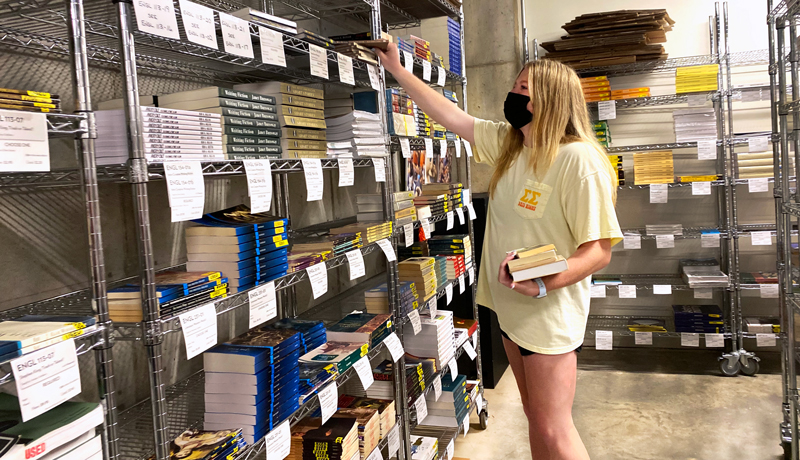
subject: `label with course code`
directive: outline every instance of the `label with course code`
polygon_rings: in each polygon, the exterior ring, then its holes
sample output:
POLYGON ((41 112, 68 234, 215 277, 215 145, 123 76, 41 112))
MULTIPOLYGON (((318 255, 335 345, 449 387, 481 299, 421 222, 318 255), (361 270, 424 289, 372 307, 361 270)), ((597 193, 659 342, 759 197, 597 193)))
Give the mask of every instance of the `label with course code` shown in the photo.
POLYGON ((466 289, 465 283, 464 274, 460 274, 458 278, 459 289, 459 293, 462 294, 465 292, 465 287, 466 289))
POLYGON ((187 360, 197 356, 217 343, 217 320, 216 311, 214 303, 210 303, 179 315, 179 318, 185 341, 187 360))
POLYGON ((315 300, 316 299, 325 294, 328 289, 328 280, 326 264, 323 260, 321 262, 306 268, 306 270, 312 289, 312 294, 315 300))
POLYGON ((437 85, 443 87, 445 86, 446 76, 446 72, 444 68, 440 66, 437 66, 437 85))
POLYGON ((407 71, 413 73, 414 59, 413 55, 410 52, 406 51, 402 51, 402 53, 404 60, 404 66, 407 71))
POLYGON ((771 231, 755 231, 751 233, 751 244, 754 246, 768 246, 772 245, 772 236, 771 231))
POLYGON ((0 110, 0 172, 41 172, 50 170, 50 157, 46 114, 9 110, 0 110))
POLYGON ((435 400, 438 401, 442 393, 442 388, 441 375, 438 375, 434 380, 433 384, 434 390, 435 400))
POLYGON ((448 305, 451 303, 453 296, 453 285, 454 284, 450 283, 445 287, 446 297, 446 305, 448 305))
POLYGON ((757 333, 756 336, 757 343, 757 347, 774 347, 777 345, 776 336, 774 333, 757 333))
POLYGON ((385 158, 373 158, 372 160, 375 178, 375 182, 386 182, 386 173, 385 158))
POLYGON ((692 182, 692 195, 711 195, 711 182, 705 181, 700 182, 692 182))
POLYGON ((23 422, 30 420, 81 393, 81 380, 74 339, 69 339, 64 341, 24 355, 10 362, 14 378, 23 422))
POLYGON ((258 28, 262 62, 272 65, 286 67, 286 61, 283 40, 283 35, 281 32, 272 30, 264 27, 259 26, 258 28))
POLYGON ((431 73, 432 67, 431 62, 424 59, 422 60, 423 70, 423 80, 429 82, 431 81, 431 73))
POLYGON ((424 394, 415 401, 414 405, 416 410, 417 420, 417 424, 421 424, 425 419, 427 417, 428 413, 427 405, 425 396, 424 394))
POLYGON ((364 261, 363 256, 360 249, 356 249, 348 252, 346 254, 348 261, 350 276, 351 281, 356 279, 365 275, 365 265, 364 261))
POLYGON ((213 10, 202 5, 186 0, 180 0, 181 18, 184 25, 184 30, 190 42, 214 49, 218 49, 215 21, 214 17, 213 10))
POLYGON ((655 204, 668 203, 668 184, 650 184, 649 190, 650 192, 650 203, 655 204))
POLYGON ((430 317, 433 318, 437 315, 438 309, 438 300, 435 296, 428 301, 427 306, 429 313, 430 317))
POLYGON ((681 335, 681 346, 694 347, 699 347, 699 341, 700 333, 690 333, 682 332, 681 335))
POLYGON ((339 72, 339 78, 341 82, 346 84, 355 85, 354 73, 353 66, 353 62, 351 57, 344 55, 340 53, 337 53, 338 66, 339 72))
POLYGON ((448 366, 450 370, 451 378, 452 381, 455 381, 457 377, 458 373, 458 367, 456 358, 454 357, 449 361, 448 366))
POLYGON ((619 285, 618 288, 619 293, 619 298, 637 298, 637 290, 635 285, 619 285))
POLYGON ((319 398, 322 420, 323 425, 336 411, 338 406, 338 389, 337 382, 334 381, 319 391, 318 396, 319 398))
POLYGON ((768 192, 769 186, 768 178, 755 178, 751 179, 748 179, 748 185, 749 193, 755 193, 768 192))
POLYGON ((623 238, 623 245, 624 249, 641 249, 641 234, 625 234, 623 238))
POLYGON ((422 329, 421 321, 418 310, 413 310, 409 312, 408 317, 412 326, 413 331, 414 335, 418 335, 422 329))
POLYGON ((652 332, 635 332, 635 345, 653 345, 652 332))
POLYGON ((425 157, 428 158, 432 159, 434 156, 433 144, 433 140, 428 138, 426 138, 425 140, 424 138, 425 150, 425 157))
POLYGON ((389 350, 393 360, 393 362, 397 362, 404 354, 404 349, 400 341, 395 332, 392 332, 387 338, 383 340, 383 343, 389 350))
POLYGON ((388 262, 392 262, 396 260, 396 254, 393 247, 391 243, 388 239, 381 239, 377 243, 384 253, 386 257, 388 262))
POLYGON ((374 382, 374 378, 372 368, 368 356, 362 356, 353 366, 357 373, 362 384, 364 390, 368 389, 374 382))
POLYGON ((399 428, 399 424, 395 424, 388 436, 388 441, 389 457, 391 458, 395 456, 399 451, 400 445, 399 428))
POLYGON ((718 248, 720 240, 720 233, 701 233, 701 247, 706 248, 718 248))
POLYGON ((409 247, 413 246, 414 241, 413 230, 413 223, 410 223, 403 226, 404 234, 404 239, 405 247, 409 247))
POLYGON ((668 295, 672 294, 672 286, 670 285, 653 285, 653 293, 657 295, 668 295))
POLYGON ((465 221, 464 219, 464 215, 463 208, 461 207, 457 208, 456 209, 456 213, 459 219, 459 223, 460 225, 464 225, 465 221))
POLYGON ((698 140, 697 143, 698 160, 715 160, 717 157, 717 139, 712 139, 710 140, 698 140))
POLYGON ((724 334, 706 333, 705 336, 705 344, 707 348, 721 348, 725 346, 724 339, 724 334))
POLYGON ((463 346, 464 350, 467 354, 471 360, 475 360, 477 356, 477 353, 472 344, 470 341, 466 341, 463 346))
POLYGON ((403 158, 410 158, 411 156, 410 145, 410 140, 405 137, 401 137, 400 140, 401 150, 403 158))
POLYGON ((274 281, 271 281, 266 284, 252 289, 248 292, 249 304, 249 330, 277 316, 277 308, 276 295, 274 281))
POLYGON ((590 288, 590 298, 605 298, 606 296, 606 286, 601 284, 602 285, 591 285, 590 288))
POLYGON ((307 201, 317 201, 322 200, 324 188, 324 181, 321 160, 313 158, 303 158, 301 160, 303 167, 306 183, 307 197, 307 201))
POLYGON ((598 102, 598 120, 609 120, 616 119, 616 101, 612 100, 613 101, 602 101, 598 102))
POLYGON ((179 30, 172 0, 150 0, 148 1, 137 1, 133 2, 137 26, 139 31, 171 39, 180 40, 179 30))
POLYGON ((272 198, 272 189, 273 187, 270 160, 265 159, 261 160, 243 160, 246 174, 248 187, 248 191, 251 201, 251 213, 257 213, 266 212, 270 210, 272 198))
POLYGON ((380 79, 379 72, 377 67, 373 65, 367 64, 368 74, 370 81, 371 87, 376 91, 380 91, 380 79))
POLYGON ((312 75, 326 79, 329 79, 328 66, 327 53, 325 49, 313 44, 308 44, 309 48, 310 71, 312 75))
POLYGON ((266 460, 282 460, 289 456, 291 448, 291 432, 290 421, 286 420, 271 431, 265 435, 265 442, 266 460))
POLYGON ((350 186, 354 185, 354 167, 353 160, 349 158, 338 158, 339 182, 339 187, 350 186))
POLYGON ((595 348, 598 350, 612 350, 613 346, 613 331, 597 330, 595 332, 595 348))
POLYGON ((673 248, 675 247, 674 239, 674 235, 656 235, 656 244, 658 249, 673 248))
POLYGON ((473 156, 472 148, 471 145, 468 141, 464 140, 463 139, 464 145, 464 147, 468 158, 473 156))
POLYGON ((248 21, 218 11, 220 22, 224 48, 226 52, 243 57, 254 58, 253 48, 248 21))
POLYGON ((446 230, 450 230, 453 229, 454 225, 454 215, 453 211, 448 211, 446 217, 446 230))
POLYGON ((164 163, 165 177, 167 183, 168 195, 171 211, 171 221, 176 222, 202 218, 204 202, 204 182, 201 165, 199 161, 193 162, 172 162, 164 163))
POLYGON ((456 154, 456 158, 461 158, 461 141, 458 139, 457 138, 454 142, 454 146, 456 154))

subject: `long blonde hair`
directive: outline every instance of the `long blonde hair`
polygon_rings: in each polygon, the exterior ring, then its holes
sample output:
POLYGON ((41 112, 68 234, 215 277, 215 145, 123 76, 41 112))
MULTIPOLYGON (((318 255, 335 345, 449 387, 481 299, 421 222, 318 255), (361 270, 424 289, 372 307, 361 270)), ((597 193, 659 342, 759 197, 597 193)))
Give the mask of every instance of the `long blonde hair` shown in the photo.
MULTIPOLYGON (((521 73, 528 71, 528 87, 533 110, 533 116, 529 134, 532 141, 528 165, 538 177, 543 177, 554 161, 561 145, 576 142, 584 142, 592 147, 605 158, 606 152, 594 136, 579 77, 570 67, 555 61, 545 59, 526 63, 521 73)), ((492 197, 500 179, 504 176, 523 150, 524 135, 521 130, 509 126, 509 130, 504 140, 499 158, 489 184, 489 192, 492 197)), ((606 161, 612 184, 616 184, 617 172, 612 168, 610 161, 606 161)), ((611 194, 616 203, 616 186, 611 194)))

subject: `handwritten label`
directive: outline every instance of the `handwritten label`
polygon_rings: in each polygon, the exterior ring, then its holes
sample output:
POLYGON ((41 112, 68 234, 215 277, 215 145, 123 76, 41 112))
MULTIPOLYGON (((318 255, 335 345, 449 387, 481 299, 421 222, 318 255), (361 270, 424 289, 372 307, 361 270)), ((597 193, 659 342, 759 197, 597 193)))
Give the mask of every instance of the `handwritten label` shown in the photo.
POLYGON ((658 249, 673 248, 675 247, 674 239, 674 235, 656 235, 656 245, 658 249))
POLYGON ((0 172, 41 172, 50 170, 50 157, 48 137, 47 119, 45 114, 10 110, 0 110, 0 142, 2 146, 2 152, 0 156, 0 172))
POLYGON ((180 0, 181 17, 184 25, 184 30, 189 41, 193 43, 214 49, 218 49, 216 29, 213 10, 204 6, 185 0, 180 0))
POLYGON ((368 389, 374 382, 374 377, 371 365, 368 356, 363 356, 353 365, 358 375, 364 390, 368 389))
POLYGON ((718 248, 720 240, 720 233, 701 233, 701 247, 706 248, 718 248))
POLYGON ((595 348, 598 350, 613 350, 613 331, 597 330, 595 332, 595 348))
POLYGON ((375 178, 375 182, 386 182, 386 174, 385 158, 373 158, 372 160, 375 178))
POLYGON ((418 335, 422 329, 421 321, 418 310, 413 310, 409 312, 408 317, 412 327, 414 335, 418 335))
POLYGON ((321 160, 312 158, 301 158, 305 177, 307 194, 307 201, 320 201, 323 197, 324 184, 321 160))
POLYGON ((445 286, 446 298, 446 305, 448 305, 451 303, 453 296, 453 287, 452 283, 450 283, 445 286))
POLYGON ((218 11, 220 22, 224 48, 225 52, 239 56, 254 59, 253 47, 250 33, 249 22, 245 20, 218 11))
POLYGON ((204 181, 200 162, 169 162, 164 164, 165 176, 167 182, 168 196, 171 209, 172 222, 185 221, 202 217, 204 202, 204 181))
POLYGON ((641 249, 641 235, 637 234, 625 234, 623 240, 623 245, 624 249, 641 249))
POLYGON ((310 70, 312 75, 326 79, 329 79, 328 66, 327 53, 325 49, 319 46, 312 44, 308 44, 309 48, 310 70))
POLYGON ((431 62, 423 59, 422 61, 423 71, 423 80, 429 82, 431 81, 431 73, 432 67, 431 62))
POLYGON ((650 203, 655 204, 668 203, 668 188, 667 184, 651 184, 649 189, 650 193, 650 203))
POLYGON ((749 193, 755 193, 768 192, 769 188, 768 178, 755 178, 751 179, 748 179, 748 185, 749 193))
POLYGON ((713 289, 711 288, 694 288, 693 291, 693 298, 698 299, 712 299, 713 297, 713 289))
POLYGON ((670 285, 653 285, 653 293, 657 295, 671 295, 672 293, 672 286, 670 285))
POLYGON ((271 431, 265 435, 265 442, 266 460, 282 460, 289 456, 291 448, 291 438, 290 421, 286 420, 271 431))
POLYGON ((635 345, 653 345, 653 339, 652 332, 635 332, 635 345))
POLYGON ((437 66, 437 85, 443 87, 445 86, 446 78, 446 72, 444 68, 440 66, 437 66))
POLYGON ((353 160, 349 158, 338 158, 339 180, 338 187, 352 186, 354 183, 354 167, 353 160))
POLYGON ((417 420, 418 425, 422 423, 428 414, 426 399, 424 394, 415 401, 414 405, 416 410, 417 420))
POLYGON ((407 71, 413 73, 414 59, 413 55, 410 52, 406 51, 402 51, 402 53, 404 60, 404 66, 407 71))
POLYGON ((757 333, 756 335, 757 347, 774 347, 777 345, 776 336, 774 333, 757 333))
POLYGON ((270 210, 272 199, 272 193, 273 187, 270 160, 266 159, 262 160, 243 160, 247 178, 248 191, 251 201, 251 213, 257 213, 266 212, 270 210))
POLYGON ((411 158, 410 141, 408 138, 402 137, 404 138, 400 138, 400 142, 401 150, 403 158, 411 158))
POLYGON ((334 381, 319 391, 318 396, 319 398, 322 420, 323 425, 336 412, 338 404, 338 391, 337 382, 334 381))
POLYGON ((253 289, 248 292, 249 304, 249 330, 277 316, 277 307, 275 287, 274 281, 271 281, 264 285, 253 289))
POLYGON ((379 72, 377 67, 373 65, 367 64, 368 74, 371 86, 375 91, 380 91, 381 89, 379 72))
POLYGON ((606 286, 604 285, 591 285, 590 288, 590 297, 593 298, 605 298, 606 296, 606 286))
POLYGON ((312 295, 315 300, 326 293, 328 289, 328 280, 326 264, 323 260, 321 262, 306 268, 307 273, 312 289, 312 295))
POLYGON ((611 120, 616 119, 616 101, 612 100, 613 101, 602 101, 598 102, 598 120, 611 120))
POLYGON ((709 140, 697 140, 697 146, 698 160, 715 160, 717 157, 717 139, 711 139, 709 140))
POLYGON ((705 181, 700 182, 692 182, 692 195, 711 195, 711 182, 705 181))
POLYGON ((392 332, 382 343, 388 348, 393 360, 393 362, 397 362, 404 354, 404 349, 400 341, 395 332, 392 332))
POLYGON ((434 156, 433 143, 432 139, 426 138, 425 140, 424 138, 425 150, 425 157, 428 158, 432 159, 434 156))
POLYGON ((761 284, 759 286, 760 294, 760 298, 772 299, 773 298, 779 298, 780 294, 779 289, 779 284, 761 284))
POLYGON ((391 242, 387 239, 383 239, 376 242, 383 251, 386 257, 388 262, 392 262, 396 260, 396 254, 393 247, 391 242))
POLYGON ((30 420, 42 414, 75 396, 81 393, 81 386, 80 373, 74 339, 70 339, 26 354, 10 361, 14 378, 23 422, 30 420))
POLYGON ((751 233, 751 244, 754 246, 772 246, 772 238, 771 231, 755 231, 751 233))
POLYGON ((187 359, 193 358, 217 343, 217 318, 214 303, 210 303, 178 315, 184 336, 187 359))
POLYGON ((413 246, 414 241, 413 232, 413 223, 410 223, 403 226, 404 231, 405 247, 409 247, 413 246))
POLYGON ((133 2, 137 26, 139 31, 171 39, 180 40, 180 36, 176 17, 172 0, 150 0, 146 2, 141 1, 133 2))
POLYGON ((467 354, 471 360, 475 360, 477 356, 477 353, 474 348, 472 344, 468 341, 466 342, 465 342, 463 346, 464 350, 467 354))
POLYGON ((635 285, 619 285, 618 288, 619 294, 619 298, 637 298, 637 290, 635 285))

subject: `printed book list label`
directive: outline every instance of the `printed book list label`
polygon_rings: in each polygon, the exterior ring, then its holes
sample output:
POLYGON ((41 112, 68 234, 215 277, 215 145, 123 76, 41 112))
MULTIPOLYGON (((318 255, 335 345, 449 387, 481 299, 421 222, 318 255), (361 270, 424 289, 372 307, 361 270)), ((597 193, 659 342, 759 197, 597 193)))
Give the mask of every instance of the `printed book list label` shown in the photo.
POLYGON ((440 66, 437 66, 437 85, 443 87, 445 86, 446 76, 446 72, 444 68, 440 66))
POLYGON ((404 60, 404 66, 406 70, 412 73, 413 73, 414 59, 413 55, 410 52, 406 51, 402 51, 402 53, 404 60))
POLYGON ((602 101, 598 102, 598 120, 609 120, 616 119, 616 101, 602 101))
POLYGON ((751 179, 748 179, 748 185, 749 193, 755 193, 768 192, 769 188, 768 178, 755 178, 751 179))
POLYGON ((613 350, 613 331, 595 330, 595 345, 597 350, 613 350))
POLYGON ((249 302, 249 328, 251 329, 277 316, 277 308, 276 295, 274 281, 270 282, 262 286, 252 289, 248 292, 249 302))
POLYGON ((379 72, 377 67, 373 65, 367 64, 368 74, 370 81, 371 87, 376 91, 380 91, 380 79, 379 72))
POLYGON ((248 58, 254 58, 253 47, 250 34, 249 22, 245 20, 218 11, 220 22, 224 48, 226 52, 248 58))
POLYGON ((329 79, 328 66, 327 53, 325 49, 319 46, 313 44, 309 44, 310 71, 312 75, 326 79, 329 79))
POLYGON ((457 377, 458 373, 458 367, 457 362, 455 357, 453 358, 452 358, 448 364, 450 371, 451 376, 451 380, 455 381, 457 377))
POLYGON ((673 248, 675 247, 674 239, 674 235, 656 235, 656 243, 658 249, 673 248))
POLYGON ((456 208, 456 213, 459 219, 459 223, 460 225, 464 225, 465 221, 464 218, 464 214, 463 207, 458 207, 460 208, 456 208))
POLYGON ((433 318, 437 315, 438 309, 438 300, 436 297, 432 297, 434 298, 430 299, 427 305, 429 312, 430 317, 433 318))
POLYGON ((635 345, 653 345, 652 332, 635 332, 635 345))
POLYGON ((395 425, 389 433, 388 445, 389 451, 389 457, 391 458, 395 456, 399 451, 400 446, 399 435, 399 424, 395 424, 395 425))
POLYGON ((432 139, 426 138, 425 140, 424 138, 425 150, 425 157, 427 158, 431 158, 431 160, 434 156, 433 143, 432 139))
POLYGON ((442 393, 442 388, 441 375, 438 375, 435 379, 433 383, 435 396, 435 400, 438 401, 442 393))
POLYGON ((412 326, 414 335, 418 335, 422 329, 421 321, 418 310, 411 310, 408 315, 409 320, 412 326))
POLYGON ((423 69, 423 80, 429 82, 431 81, 431 75, 432 67, 431 62, 423 59, 422 61, 423 69))
POLYGON ((339 187, 350 186, 354 185, 354 167, 353 160, 349 158, 338 158, 339 174, 339 187))
POLYGON ((185 221, 202 217, 204 202, 204 181, 200 161, 193 162, 172 162, 164 163, 164 167, 167 184, 169 202, 171 209, 171 222, 185 221))
POLYGON ((448 305, 451 303, 453 296, 453 284, 451 283, 445 287, 446 295, 446 305, 448 305))
POLYGON ((416 410, 417 418, 417 423, 420 424, 424 421, 428 414, 426 399, 424 394, 415 401, 414 405, 416 410))
POLYGON ((456 154, 456 158, 461 158, 461 141, 457 139, 454 142, 454 146, 456 154))
POLYGON ((722 334, 707 333, 705 336, 705 343, 707 348, 721 348, 725 346, 724 341, 724 335, 722 334))
POLYGON ((446 217, 446 230, 450 230, 453 229, 454 225, 454 215, 453 211, 448 211, 446 217))
POLYGON ((50 170, 50 158, 46 114, 8 110, 0 110, 0 172, 41 172, 50 170))
POLYGON ((287 420, 271 431, 265 436, 265 442, 266 460, 283 460, 290 454, 291 444, 291 437, 290 422, 287 420))
POLYGON ((714 248, 719 247, 720 237, 720 233, 701 233, 701 247, 706 248, 714 248))
POLYGON ((372 158, 374 173, 376 182, 386 182, 386 173, 385 158, 372 158))
POLYGON ((345 254, 348 260, 350 276, 350 280, 354 280, 365 275, 365 266, 363 256, 360 249, 356 249, 350 251, 345 254))
POLYGON ((328 280, 326 264, 323 260, 322 262, 316 264, 306 268, 306 270, 312 289, 312 294, 315 300, 316 299, 325 294, 328 289, 328 280))
POLYGON ((215 21, 214 17, 213 10, 204 6, 185 0, 180 0, 181 17, 184 25, 185 32, 189 41, 193 43, 214 49, 218 49, 215 21))
POLYGON ((413 223, 410 223, 403 226, 404 234, 404 239, 405 247, 409 247, 413 246, 414 241, 413 232, 413 223))
POLYGON ((624 249, 641 249, 641 234, 625 234, 623 240, 623 245, 624 249))
POLYGON ((307 197, 307 201, 317 201, 321 200, 323 196, 324 184, 321 160, 312 158, 305 158, 301 160, 303 167, 306 183, 307 197))
POLYGON ((401 137, 400 140, 401 150, 403 158, 410 158, 411 156, 410 145, 410 140, 405 137, 401 137))
POLYGON ((699 347, 699 343, 700 333, 687 333, 683 332, 681 335, 681 346, 694 347, 699 347))
POLYGON ((172 0, 150 0, 146 2, 140 1, 134 1, 133 4, 136 17, 137 28, 142 32, 148 33, 171 39, 180 40, 180 36, 176 17, 172 0))
POLYGON ((367 456, 366 460, 384 460, 381 450, 379 447, 375 447, 371 453, 367 456))
POLYGON ((362 384, 364 390, 368 389, 374 382, 374 378, 371 365, 368 356, 362 356, 353 366, 357 373, 362 384))
POLYGON ((217 317, 214 303, 210 303, 178 315, 184 336, 187 358, 190 359, 217 344, 217 317))
POLYGON ((251 201, 251 213, 259 213, 269 211, 271 206, 273 185, 270 161, 267 159, 262 160, 243 160, 247 178, 248 191, 251 201))
POLYGON ((404 349, 400 341, 395 332, 392 332, 383 342, 385 346, 389 349, 393 362, 397 362, 404 354, 404 349))
POLYGON ((619 294, 619 298, 637 298, 637 292, 636 285, 619 285, 618 288, 619 294))
POLYGON ((662 204, 668 202, 668 184, 650 184, 650 204, 662 204))
POLYGON ((261 51, 261 58, 264 63, 277 66, 286 67, 286 61, 283 43, 283 35, 281 32, 272 30, 264 27, 258 26, 261 51))
POLYGON ((709 140, 701 140, 697 141, 698 160, 715 160, 717 157, 717 139, 711 139, 709 140))
POLYGON ((353 66, 353 62, 351 57, 338 53, 337 52, 337 57, 339 72, 339 78, 341 82, 346 84, 355 85, 354 73, 353 66))
POLYGON ((468 342, 465 342, 463 346, 464 350, 467 354, 471 360, 475 360, 477 356, 477 353, 474 348, 471 342, 467 341, 468 342))
POLYGON ((338 389, 337 382, 334 381, 318 392, 323 425, 336 412, 338 404, 338 389))
POLYGON ((396 254, 393 247, 391 243, 388 239, 381 239, 377 243, 383 251, 386 257, 388 262, 392 262, 396 260, 396 254))
POLYGON ((465 287, 466 289, 465 283, 466 285, 465 281, 464 274, 460 274, 458 278, 459 289, 459 293, 462 294, 465 292, 465 287))
POLYGON ((69 339, 64 341, 24 355, 10 362, 17 392, 23 422, 42 414, 75 396, 81 392, 80 372, 77 359, 74 339, 69 339))

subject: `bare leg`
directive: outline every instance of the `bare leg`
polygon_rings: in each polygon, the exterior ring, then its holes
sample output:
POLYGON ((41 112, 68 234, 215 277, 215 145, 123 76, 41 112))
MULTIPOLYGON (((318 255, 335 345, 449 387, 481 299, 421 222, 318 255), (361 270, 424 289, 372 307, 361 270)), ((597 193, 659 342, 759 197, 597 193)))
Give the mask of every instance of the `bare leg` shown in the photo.
POLYGON ((523 358, 517 345, 513 342, 503 337, 503 344, 520 393, 521 400, 524 412, 528 420, 529 440, 531 446, 534 446, 534 436, 536 436, 536 432, 530 422, 532 414, 529 409, 528 396, 528 385, 526 379, 526 375, 523 358))

